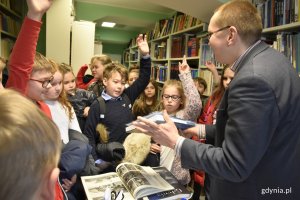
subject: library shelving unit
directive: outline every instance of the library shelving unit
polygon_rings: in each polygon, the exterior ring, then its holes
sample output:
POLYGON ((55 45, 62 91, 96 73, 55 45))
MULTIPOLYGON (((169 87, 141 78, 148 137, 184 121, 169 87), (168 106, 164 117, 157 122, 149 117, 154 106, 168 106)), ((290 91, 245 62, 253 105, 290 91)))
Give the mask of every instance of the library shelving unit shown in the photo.
POLYGON ((134 65, 139 65, 140 55, 140 53, 137 45, 136 44, 136 38, 133 38, 130 42, 129 47, 124 50, 123 53, 123 64, 128 68, 129 68, 134 65))
POLYGON ((21 14, 22 10, 22 3, 14 1, 6 0, 1 0, 0 3, 0 45, 1 43, 0 55, 6 59, 8 59, 11 50, 19 32, 21 26, 22 18, 21 14))
POLYGON ((200 76, 206 80, 208 86, 206 91, 204 95, 209 96, 212 91, 213 81, 211 72, 205 67, 205 61, 213 59, 212 53, 211 49, 208 44, 207 35, 207 23, 201 23, 200 20, 194 19, 196 22, 194 25, 186 27, 182 29, 176 30, 176 22, 176 16, 173 25, 172 31, 159 37, 150 40, 151 45, 151 49, 150 51, 152 60, 151 73, 152 78, 156 80, 157 83, 163 84, 166 80, 173 79, 178 79, 179 70, 178 69, 179 62, 182 62, 184 54, 185 55, 188 63, 191 68, 192 78, 200 76))
POLYGON ((262 20, 264 29, 263 30, 263 39, 268 43, 275 49, 279 51, 285 55, 289 59, 293 66, 300 76, 300 15, 299 11, 300 7, 300 2, 297 0, 286 0, 282 1, 276 0, 271 0, 263 1, 253 0, 252 3, 256 6, 259 11, 261 15, 262 20))
MULTIPOLYGON (((173 79, 179 79, 178 76, 179 72, 178 67, 179 62, 182 62, 184 54, 191 69, 192 77, 200 76, 206 80, 208 87, 204 95, 210 96, 213 84, 212 74, 205 66, 205 61, 210 60, 213 58, 211 49, 208 44, 207 35, 207 24, 200 21, 200 20, 183 13, 177 12, 171 19, 163 19, 157 22, 154 29, 147 33, 150 50, 150 54, 152 62, 151 65, 151 77, 157 81, 161 87, 166 80, 173 79)), ((127 62, 129 67, 135 64, 137 64, 140 57, 136 44, 132 42, 129 48, 125 50, 125 51, 128 56, 124 56, 124 61, 128 57, 127 62)), ((132 39, 133 42, 136 39, 132 39)))
POLYGON ((122 64, 128 68, 129 67, 129 63, 130 53, 129 54, 130 48, 126 48, 123 52, 123 56, 122 57, 123 61, 122 64))

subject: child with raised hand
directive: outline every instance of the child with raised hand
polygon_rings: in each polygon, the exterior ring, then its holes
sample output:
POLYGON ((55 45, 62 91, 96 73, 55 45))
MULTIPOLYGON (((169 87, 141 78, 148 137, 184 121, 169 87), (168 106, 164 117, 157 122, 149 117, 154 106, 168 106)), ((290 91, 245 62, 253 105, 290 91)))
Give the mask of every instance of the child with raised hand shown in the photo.
MULTIPOLYGON (((25 18, 11 54, 9 65, 9 76, 6 87, 15 89, 30 99, 51 119, 51 113, 48 106, 42 101, 44 98, 44 93, 51 87, 51 81, 53 77, 51 71, 51 66, 47 59, 41 55, 36 53, 36 47, 39 34, 42 23, 41 20, 45 12, 50 8, 52 1, 50 0, 27 0, 28 10, 27 15, 25 18)), ((56 181, 55 192, 55 199, 60 200, 64 199, 64 194, 60 184, 56 181)))
MULTIPOLYGON (((182 119, 188 120, 195 121, 199 115, 202 107, 201 99, 196 87, 195 86, 191 75, 190 68, 186 61, 185 55, 181 64, 179 61, 179 77, 180 81, 176 80, 169 80, 165 82, 162 91, 161 104, 161 108, 167 111, 168 114, 182 119)), ((175 176, 181 183, 185 185, 190 182, 190 174, 189 170, 182 168, 180 158, 177 156, 175 156, 175 151, 170 148, 165 146, 161 146, 160 165, 165 167, 172 172, 175 176)))
POLYGON ((54 199, 55 193, 55 186, 59 172, 57 167, 61 149, 61 143, 59 133, 57 128, 53 122, 31 101, 18 93, 9 89, 4 89, 0 91, 0 119, 0 161, 1 165, 0 174, 1 178, 0 183, 1 187, 0 194, 0 199, 10 200, 21 199, 25 200, 38 199, 44 200, 49 199, 54 199))
POLYGON ((101 108, 98 101, 94 101, 89 112, 84 132, 88 138, 90 143, 93 148, 92 152, 93 156, 97 163, 100 163, 104 160, 109 162, 114 160, 107 151, 112 144, 116 145, 124 142, 127 135, 125 128, 126 124, 131 122, 133 119, 133 115, 131 110, 131 106, 136 99, 144 90, 149 82, 151 69, 150 70, 151 62, 149 53, 149 49, 146 37, 144 38, 142 34, 140 34, 137 39, 137 43, 142 56, 140 63, 140 74, 138 79, 129 87, 125 89, 125 85, 128 78, 127 68, 120 64, 112 63, 106 65, 103 75, 103 83, 105 87, 101 95, 105 103, 105 113, 104 118, 100 118, 101 108), (108 144, 101 143, 98 133, 96 131, 96 127, 98 123, 104 124, 109 134, 108 144))
POLYGON ((87 90, 90 85, 96 81, 98 80, 96 79, 95 79, 93 75, 87 74, 85 74, 87 70, 90 67, 86 64, 82 66, 81 66, 76 76, 76 84, 77 88, 83 89, 87 90))
POLYGON ((94 77, 94 78, 96 81, 92 83, 88 86, 88 90, 94 92, 94 93, 97 97, 101 96, 102 92, 104 88, 103 82, 103 73, 105 66, 106 65, 113 62, 109 56, 103 54, 101 55, 96 55, 91 58, 90 68, 94 77))
POLYGON ((78 88, 77 87, 75 81, 75 76, 74 74, 71 66, 64 63, 59 64, 59 68, 63 73, 63 83, 64 87, 63 87, 67 95, 68 100, 69 100, 73 107, 81 130, 83 131, 85 126, 86 118, 88 115, 88 111, 89 113, 90 106, 96 98, 95 94, 93 92, 78 88))

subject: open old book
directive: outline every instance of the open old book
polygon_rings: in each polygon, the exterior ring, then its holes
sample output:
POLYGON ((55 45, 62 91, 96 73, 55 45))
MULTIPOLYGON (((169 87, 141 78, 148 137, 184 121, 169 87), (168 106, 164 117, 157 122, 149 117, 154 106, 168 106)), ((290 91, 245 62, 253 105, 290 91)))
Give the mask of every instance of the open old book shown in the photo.
POLYGON ((163 167, 154 167, 154 168, 142 166, 130 163, 120 163, 117 167, 115 172, 91 176, 85 176, 81 177, 82 181, 88 200, 105 200, 105 192, 109 187, 109 190, 118 193, 123 190, 122 200, 130 200, 137 199, 142 200, 173 199, 190 198, 192 195, 184 186, 180 184, 170 171, 163 167))
MULTIPOLYGON (((171 116, 170 117, 171 119, 175 124, 178 129, 183 130, 196 126, 196 123, 191 121, 178 118, 171 116)), ((155 111, 143 117, 153 121, 159 124, 160 123, 165 123, 162 112, 155 111)), ((128 123, 127 125, 126 123, 126 132, 132 132, 135 128, 135 127, 132 123, 128 123)))

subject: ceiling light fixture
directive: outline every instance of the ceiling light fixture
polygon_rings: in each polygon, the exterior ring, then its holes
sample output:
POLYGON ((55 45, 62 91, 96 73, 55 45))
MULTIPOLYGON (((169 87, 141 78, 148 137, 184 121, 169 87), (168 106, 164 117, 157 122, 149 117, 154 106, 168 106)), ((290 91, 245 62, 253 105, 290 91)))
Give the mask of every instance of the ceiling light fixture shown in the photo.
POLYGON ((116 24, 117 23, 109 22, 102 22, 101 26, 104 27, 111 27, 111 28, 115 26, 116 24))

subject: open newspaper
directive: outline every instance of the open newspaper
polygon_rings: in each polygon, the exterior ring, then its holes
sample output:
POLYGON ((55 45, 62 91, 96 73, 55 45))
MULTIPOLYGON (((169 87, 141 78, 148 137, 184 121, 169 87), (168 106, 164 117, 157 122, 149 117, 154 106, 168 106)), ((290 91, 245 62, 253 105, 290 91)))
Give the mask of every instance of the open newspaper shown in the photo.
POLYGON ((170 171, 163 167, 152 168, 150 167, 146 167, 130 163, 120 163, 117 167, 115 172, 91 176, 85 176, 81 177, 82 181, 88 200, 105 200, 105 192, 110 191, 114 191, 117 195, 121 190, 123 193, 122 198, 125 200, 131 200, 136 199, 143 200, 166 199, 190 198, 191 194, 188 190, 177 181, 170 171))
MULTIPOLYGON (((175 124, 178 129, 183 130, 196 126, 196 123, 188 120, 185 120, 171 116, 170 117, 170 118, 175 124)), ((160 123, 165 123, 162 112, 155 111, 143 117, 153 121, 159 124, 160 123)), ((126 132, 131 132, 135 130, 135 126, 131 123, 127 123, 129 124, 126 124, 126 132)))

